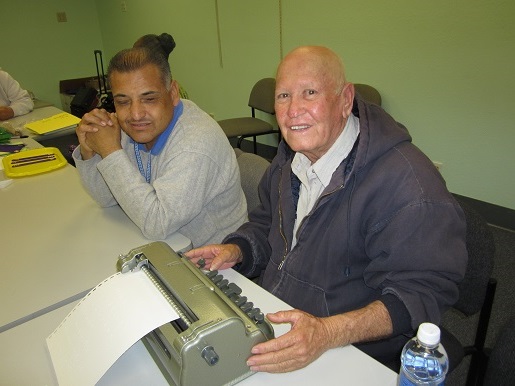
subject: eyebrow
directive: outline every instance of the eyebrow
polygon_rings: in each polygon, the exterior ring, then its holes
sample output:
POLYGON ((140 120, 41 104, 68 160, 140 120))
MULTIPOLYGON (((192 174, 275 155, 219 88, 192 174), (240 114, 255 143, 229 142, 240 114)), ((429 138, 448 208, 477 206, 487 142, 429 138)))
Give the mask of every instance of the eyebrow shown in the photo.
POLYGON ((149 92, 145 92, 141 94, 141 96, 145 96, 152 95, 160 94, 160 92, 156 91, 147 91, 149 92))
MULTIPOLYGON (((138 95, 141 96, 158 95, 161 93, 157 91, 148 91, 138 95)), ((119 93, 112 96, 115 98, 125 98, 125 97, 129 98, 129 96, 125 94, 121 93, 119 93)))

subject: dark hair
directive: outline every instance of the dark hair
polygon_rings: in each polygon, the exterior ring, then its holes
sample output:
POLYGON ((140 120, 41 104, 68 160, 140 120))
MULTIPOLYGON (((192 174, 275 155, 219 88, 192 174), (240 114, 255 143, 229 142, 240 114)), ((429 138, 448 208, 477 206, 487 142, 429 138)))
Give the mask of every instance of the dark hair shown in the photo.
POLYGON ((164 56, 160 53, 152 51, 150 49, 143 47, 134 47, 129 49, 125 49, 117 53, 110 61, 107 72, 107 76, 110 82, 113 71, 114 72, 131 72, 140 69, 148 64, 155 65, 159 70, 163 82, 169 89, 172 78, 170 67, 164 56))
POLYGON ((141 37, 134 43, 133 47, 145 47, 153 52, 157 51, 161 53, 166 59, 168 61, 169 56, 176 46, 176 44, 173 38, 169 33, 163 33, 158 36, 154 34, 148 34, 141 37))

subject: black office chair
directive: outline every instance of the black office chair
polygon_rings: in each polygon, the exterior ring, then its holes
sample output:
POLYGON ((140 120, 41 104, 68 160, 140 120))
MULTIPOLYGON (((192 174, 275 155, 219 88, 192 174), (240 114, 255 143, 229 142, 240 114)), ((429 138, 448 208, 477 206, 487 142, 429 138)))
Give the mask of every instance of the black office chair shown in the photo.
POLYGON ((375 104, 379 106, 381 106, 382 100, 381 96, 377 89, 369 85, 365 84, 354 84, 355 92, 359 94, 364 100, 375 104))
POLYGON ((257 141, 256 137, 260 135, 271 134, 280 134, 279 130, 275 129, 273 125, 261 119, 255 117, 255 110, 259 110, 267 113, 271 115, 275 115, 275 110, 274 106, 275 98, 275 78, 265 78, 258 81, 253 87, 251 91, 248 104, 251 109, 252 117, 244 117, 227 119, 218 121, 228 138, 232 138, 239 137, 236 147, 241 148, 242 139, 249 137, 253 137, 254 151, 257 155, 257 141))
POLYGON ((479 319, 473 344, 469 346, 462 344, 445 326, 441 326, 441 341, 449 356, 449 372, 455 369, 461 362, 465 356, 471 356, 466 385, 475 385, 478 377, 483 372, 486 364, 485 343, 497 282, 491 275, 493 270, 495 249, 495 245, 493 235, 486 222, 479 214, 463 202, 459 201, 460 205, 464 211, 467 225, 466 240, 468 255, 468 264, 464 279, 459 286, 459 299, 453 308, 459 311, 468 318, 479 313, 479 319))
POLYGON ((478 378, 478 385, 491 386, 511 386, 515 385, 515 315, 513 315, 502 328, 492 349, 487 351, 488 360, 484 379, 478 378))

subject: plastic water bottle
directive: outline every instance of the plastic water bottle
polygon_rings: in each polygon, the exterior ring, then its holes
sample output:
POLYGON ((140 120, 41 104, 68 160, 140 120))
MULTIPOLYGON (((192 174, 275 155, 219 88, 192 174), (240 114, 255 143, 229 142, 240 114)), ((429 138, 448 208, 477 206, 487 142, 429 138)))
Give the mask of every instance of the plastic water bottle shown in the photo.
POLYGON ((425 385, 432 386, 438 386, 443 385, 448 368, 448 359, 446 351, 440 343, 440 331, 439 327, 431 323, 422 323, 419 327, 416 337, 407 342, 403 349, 401 356, 401 366, 398 385, 403 386, 425 385))

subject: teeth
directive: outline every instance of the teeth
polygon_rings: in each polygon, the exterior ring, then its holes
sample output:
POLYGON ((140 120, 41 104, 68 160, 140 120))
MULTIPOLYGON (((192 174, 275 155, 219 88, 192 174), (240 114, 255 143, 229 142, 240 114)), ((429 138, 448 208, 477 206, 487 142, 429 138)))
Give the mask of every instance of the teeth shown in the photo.
POLYGON ((291 126, 290 129, 293 130, 300 130, 305 129, 309 127, 308 125, 303 125, 299 126, 291 126))

